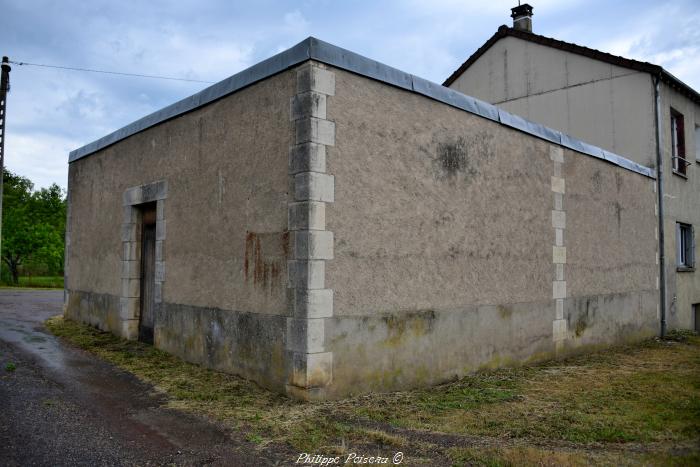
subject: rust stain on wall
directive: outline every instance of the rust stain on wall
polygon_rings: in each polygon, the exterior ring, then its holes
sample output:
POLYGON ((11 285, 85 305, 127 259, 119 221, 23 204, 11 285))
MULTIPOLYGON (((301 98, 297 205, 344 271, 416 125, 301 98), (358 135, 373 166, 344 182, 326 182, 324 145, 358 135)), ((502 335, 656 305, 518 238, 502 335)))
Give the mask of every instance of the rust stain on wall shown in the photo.
POLYGON ((246 244, 244 262, 244 274, 246 282, 252 282, 254 286, 265 288, 272 288, 281 285, 281 278, 288 255, 288 249, 289 235, 288 231, 268 233, 260 233, 248 231, 246 235, 246 244))

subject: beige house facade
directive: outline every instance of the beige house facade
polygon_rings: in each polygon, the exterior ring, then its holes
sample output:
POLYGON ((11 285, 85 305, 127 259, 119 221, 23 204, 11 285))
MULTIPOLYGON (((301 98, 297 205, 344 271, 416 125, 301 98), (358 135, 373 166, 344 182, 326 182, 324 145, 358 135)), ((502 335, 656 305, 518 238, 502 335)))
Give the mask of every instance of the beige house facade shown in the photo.
POLYGON ((661 172, 663 227, 662 237, 664 246, 659 275, 665 298, 659 312, 671 328, 700 329, 700 274, 696 272, 695 246, 700 225, 700 94, 657 65, 628 59, 532 33, 532 8, 525 4, 513 9, 514 27, 501 26, 493 36, 445 81, 444 85, 622 156, 661 172))
POLYGON ((65 316, 130 339, 140 339, 197 364, 247 377, 268 388, 302 399, 338 398, 370 391, 388 391, 438 384, 480 369, 540 361, 658 335, 656 171, 652 168, 462 94, 310 37, 288 50, 71 153, 69 167, 65 316))

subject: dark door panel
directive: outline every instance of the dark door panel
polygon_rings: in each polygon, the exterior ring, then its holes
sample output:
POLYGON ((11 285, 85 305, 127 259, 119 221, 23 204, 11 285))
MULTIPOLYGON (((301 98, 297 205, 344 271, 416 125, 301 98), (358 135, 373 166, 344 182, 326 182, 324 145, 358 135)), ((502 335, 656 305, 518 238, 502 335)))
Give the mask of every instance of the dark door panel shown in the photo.
POLYGON ((155 302, 154 298, 155 276, 155 241, 156 235, 155 214, 155 210, 147 209, 143 211, 142 239, 141 278, 141 308, 139 328, 139 340, 148 343, 153 343, 153 333, 155 318, 155 302))

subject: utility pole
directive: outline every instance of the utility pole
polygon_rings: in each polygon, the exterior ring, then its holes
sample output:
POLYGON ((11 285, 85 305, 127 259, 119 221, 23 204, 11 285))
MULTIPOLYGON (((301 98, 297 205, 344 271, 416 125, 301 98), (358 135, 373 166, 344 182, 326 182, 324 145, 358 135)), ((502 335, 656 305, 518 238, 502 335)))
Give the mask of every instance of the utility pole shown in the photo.
MULTIPOLYGON (((5 136, 7 101, 7 95, 10 89, 9 76, 11 69, 9 62, 9 58, 3 55, 2 59, 0 81, 0 250, 1 252, 2 230, 2 207, 3 189, 4 167, 5 145, 5 136)), ((0 270, 2 262, 0 258, 0 270)))

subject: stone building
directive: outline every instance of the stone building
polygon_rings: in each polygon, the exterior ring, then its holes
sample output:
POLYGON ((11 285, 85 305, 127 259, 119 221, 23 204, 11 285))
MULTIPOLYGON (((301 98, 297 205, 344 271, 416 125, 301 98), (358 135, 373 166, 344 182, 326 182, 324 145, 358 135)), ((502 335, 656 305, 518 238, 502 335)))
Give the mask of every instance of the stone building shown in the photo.
POLYGON ((393 390, 440 383, 479 369, 538 361, 611 344, 638 340, 659 333, 655 169, 465 95, 310 37, 288 50, 71 153, 70 157, 65 315, 130 339, 141 339, 192 362, 253 379, 263 386, 301 398, 335 398, 368 391, 393 390))
POLYGON ((512 9, 513 27, 501 26, 494 35, 445 81, 444 85, 618 154, 626 158, 655 169, 661 166, 659 178, 663 219, 663 253, 660 257, 660 278, 662 297, 659 313, 670 328, 700 328, 700 276, 695 269, 695 245, 700 215, 700 94, 660 66, 618 56, 533 33, 532 6, 524 4, 512 9))

